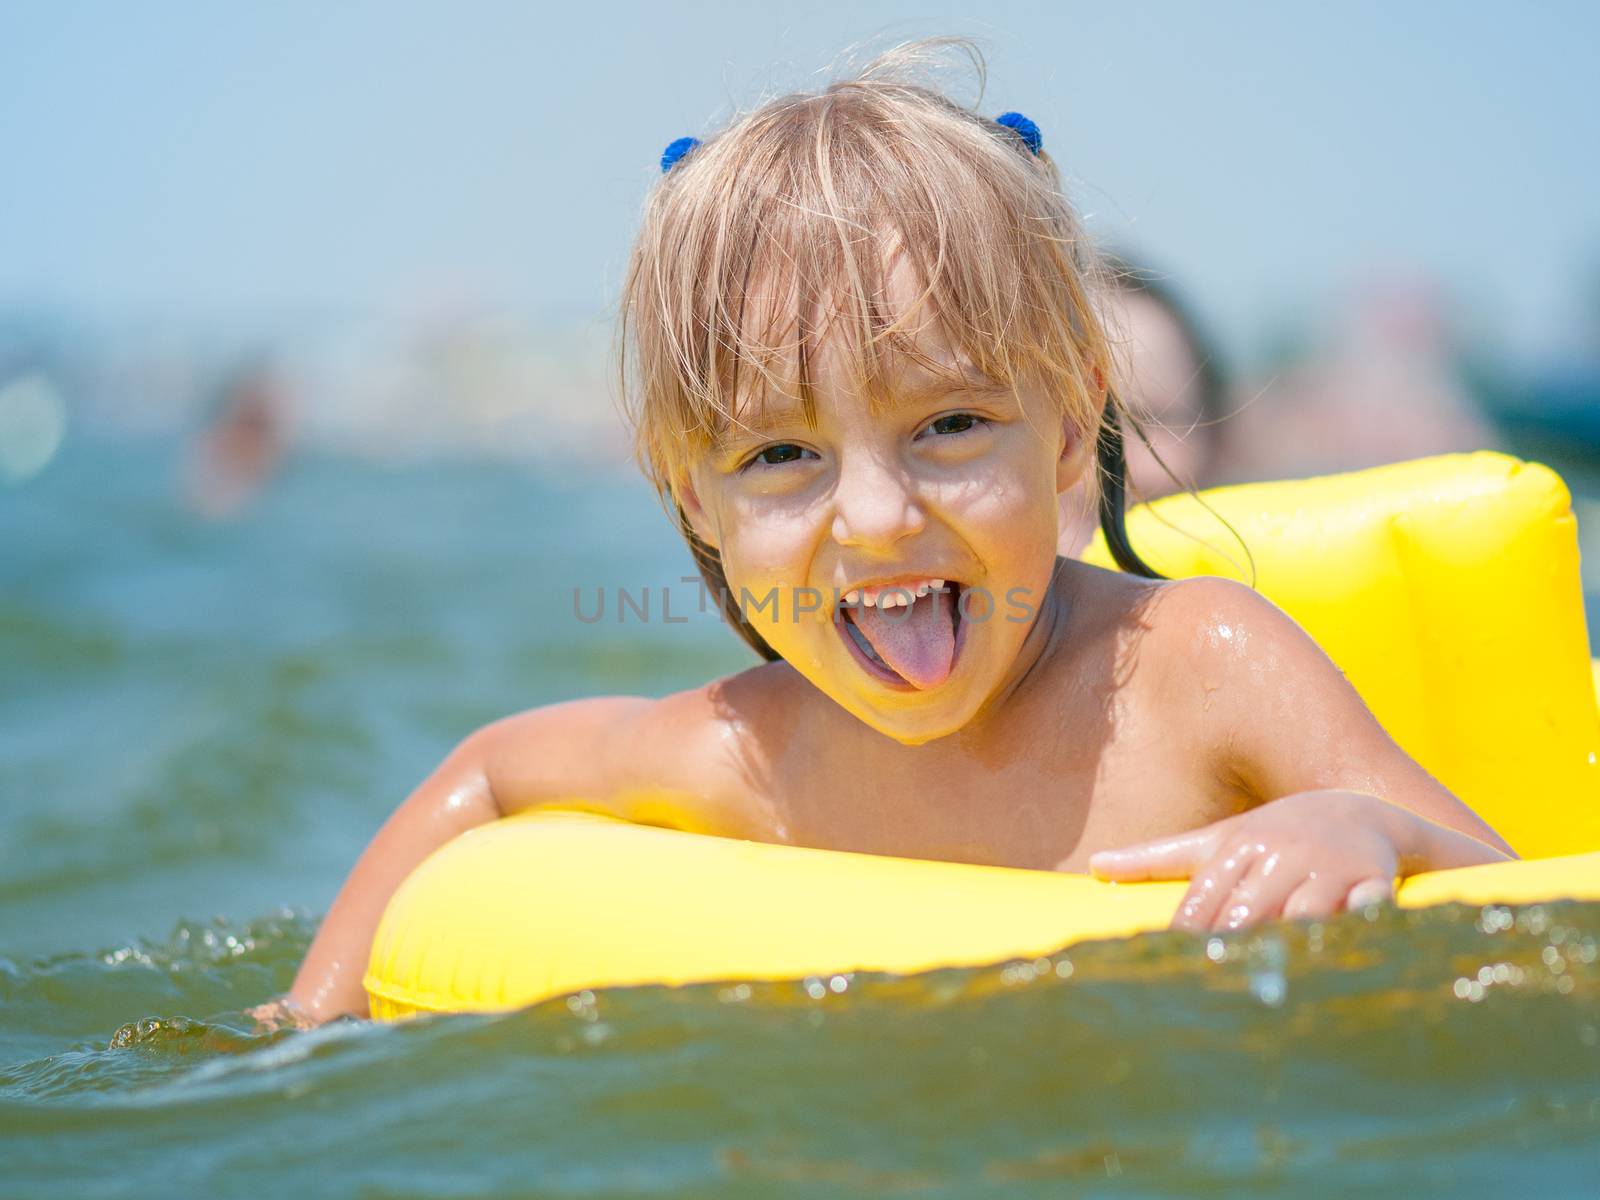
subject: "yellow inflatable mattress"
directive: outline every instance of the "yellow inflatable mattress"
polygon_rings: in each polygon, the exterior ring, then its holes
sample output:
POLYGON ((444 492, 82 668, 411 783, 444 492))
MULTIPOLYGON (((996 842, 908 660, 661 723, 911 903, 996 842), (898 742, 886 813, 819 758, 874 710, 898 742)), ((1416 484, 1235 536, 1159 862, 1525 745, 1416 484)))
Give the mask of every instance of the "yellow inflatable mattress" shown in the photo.
MULTIPOLYGON (((1131 542, 1165 575, 1221 574, 1251 582, 1315 635, 1402 746, 1496 827, 1526 860, 1411 877, 1399 888, 1400 905, 1519 903, 1568 898, 1600 900, 1600 735, 1569 494, 1554 472, 1497 453, 1429 459, 1322 479, 1241 486, 1170 498, 1129 514, 1131 542)), ((471 832, 435 853, 396 891, 379 926, 365 980, 375 1018, 398 1019, 424 1012, 503 1010, 586 987, 824 976, 860 969, 905 972, 1039 956, 1077 941, 1130 935, 1167 926, 1186 884, 1111 885, 1080 876, 767 845, 630 823, 554 804, 471 832)))

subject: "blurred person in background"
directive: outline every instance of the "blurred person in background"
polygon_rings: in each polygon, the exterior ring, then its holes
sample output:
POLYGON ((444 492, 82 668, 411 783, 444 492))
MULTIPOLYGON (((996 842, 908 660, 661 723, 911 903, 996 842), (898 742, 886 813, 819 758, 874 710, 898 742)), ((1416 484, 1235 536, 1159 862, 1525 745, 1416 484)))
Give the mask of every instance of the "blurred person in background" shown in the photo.
MULTIPOLYGON (((1206 488, 1225 479, 1225 437, 1229 407, 1228 390, 1217 352, 1177 293, 1163 280, 1123 258, 1108 258, 1112 289, 1107 301, 1108 323, 1120 345, 1121 378, 1115 384, 1117 393, 1139 417, 1147 442, 1131 429, 1125 432, 1129 504, 1191 487, 1206 488)), ((1095 491, 1081 483, 1062 495, 1059 553, 1075 557, 1086 547, 1098 526, 1095 491)))
POLYGON ((208 520, 221 521, 241 515, 275 474, 288 447, 290 431, 289 400, 283 382, 269 365, 257 361, 234 372, 224 385, 217 404, 191 444, 186 465, 186 497, 189 508, 208 520))
MULTIPOLYGON (((1368 287, 1335 325, 1335 333, 1321 349, 1295 353, 1274 373, 1241 389, 1249 401, 1234 403, 1216 353, 1185 306, 1168 285, 1119 260, 1108 307, 1123 344, 1120 393, 1142 417, 1148 446, 1132 430, 1126 435, 1130 505, 1190 487, 1200 489, 1225 483, 1336 473, 1438 454, 1500 448, 1502 440, 1460 378, 1446 323, 1431 289, 1417 282, 1388 282, 1368 287)), ((1096 529, 1093 497, 1082 484, 1062 497, 1060 553, 1080 555, 1096 529)))
POLYGON ((1254 398, 1229 425, 1230 477, 1240 479, 1298 477, 1346 471, 1437 454, 1499 448, 1500 439, 1463 383, 1451 337, 1433 288, 1420 280, 1391 279, 1366 286, 1335 323, 1334 334, 1322 348, 1299 356, 1250 391, 1254 398))

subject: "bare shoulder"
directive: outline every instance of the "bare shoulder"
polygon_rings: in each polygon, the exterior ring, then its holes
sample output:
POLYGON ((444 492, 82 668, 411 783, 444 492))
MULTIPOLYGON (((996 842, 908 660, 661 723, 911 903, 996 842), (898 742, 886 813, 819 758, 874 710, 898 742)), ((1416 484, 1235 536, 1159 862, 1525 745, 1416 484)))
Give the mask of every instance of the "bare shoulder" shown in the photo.
POLYGON ((759 781, 771 776, 758 768, 762 745, 770 743, 783 711, 802 701, 792 668, 782 663, 765 665, 658 699, 630 696, 593 697, 545 706, 502 718, 471 735, 455 753, 480 764, 499 811, 509 814, 541 807, 583 807, 633 820, 723 835, 764 839, 770 838, 770 814, 759 781))
POLYGON ((1265 665, 1259 655, 1267 653, 1274 664, 1281 663, 1284 655, 1332 665, 1316 642, 1291 618, 1267 598, 1245 584, 1223 577, 1200 576, 1158 584, 1150 607, 1152 626, 1166 649, 1182 651, 1179 661, 1192 667, 1240 666, 1257 669, 1265 665))
POLYGON ((814 690, 785 662, 763 664, 637 707, 617 727, 613 735, 619 758, 627 763, 622 788, 639 795, 673 796, 689 808, 683 815, 704 831, 763 840, 774 837, 775 818, 762 781, 770 777, 769 749, 777 740, 777 731, 793 726, 798 710, 816 701, 814 690))
POLYGON ((1274 603, 1245 584, 1219 577, 1197 577, 1162 585, 1152 620, 1167 690, 1180 703, 1199 701, 1199 722, 1216 770, 1232 775, 1258 802, 1320 788, 1346 788, 1386 795, 1437 789, 1438 785, 1394 743, 1344 674, 1309 633, 1274 603))
POLYGON ((1074 617, 1070 635, 1074 653, 1073 666, 1080 673, 1086 666, 1085 657, 1097 657, 1112 663, 1120 686, 1136 682, 1156 689, 1166 687, 1175 668, 1181 676, 1200 647, 1216 647, 1219 632, 1271 620, 1271 614, 1287 619, 1260 596, 1243 586, 1221 578, 1201 577, 1181 580, 1147 579, 1086 564, 1075 564, 1074 617), (1271 611, 1261 615, 1260 605, 1271 611))
POLYGON ((1221 577, 1201 576, 1159 584, 1148 607, 1148 625, 1164 683, 1169 689, 1199 693, 1222 718, 1287 719, 1326 711, 1328 702, 1357 699, 1341 671, 1302 627, 1269 599, 1243 583, 1221 577))

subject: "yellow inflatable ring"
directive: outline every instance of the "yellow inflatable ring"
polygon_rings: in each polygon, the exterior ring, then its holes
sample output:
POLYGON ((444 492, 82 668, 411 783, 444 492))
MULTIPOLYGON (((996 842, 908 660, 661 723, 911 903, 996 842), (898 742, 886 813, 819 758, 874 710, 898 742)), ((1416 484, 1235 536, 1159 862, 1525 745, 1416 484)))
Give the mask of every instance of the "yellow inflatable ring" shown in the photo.
MULTIPOLYGON (((1323 479, 1238 487, 1171 499, 1129 516, 1132 541, 1163 573, 1247 576, 1235 531, 1250 550, 1257 586, 1316 636, 1402 746, 1493 824, 1528 861, 1427 874, 1403 880, 1398 901, 1408 907, 1600 898, 1600 731, 1578 571, 1576 529, 1566 488, 1549 469, 1488 453, 1432 459, 1323 479)), ((374 1017, 394 1020, 422 1013, 506 1009, 588 987, 824 976, 860 969, 904 972, 1038 956, 1082 940, 1123 936, 1167 926, 1184 889, 1182 882, 1117 886, 1057 873, 892 858, 754 843, 617 820, 555 804, 472 832, 433 854, 395 893, 378 928, 365 981, 374 1017)))

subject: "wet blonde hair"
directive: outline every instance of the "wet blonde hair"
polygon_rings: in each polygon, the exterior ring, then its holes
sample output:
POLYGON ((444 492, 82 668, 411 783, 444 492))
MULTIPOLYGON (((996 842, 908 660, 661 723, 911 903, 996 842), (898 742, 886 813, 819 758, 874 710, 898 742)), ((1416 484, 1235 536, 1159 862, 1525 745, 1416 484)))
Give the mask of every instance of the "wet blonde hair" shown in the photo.
POLYGON ((920 82, 952 51, 968 56, 982 90, 983 60, 971 42, 942 38, 897 47, 821 90, 780 96, 733 120, 672 167, 650 194, 623 288, 618 329, 622 390, 639 463, 677 519, 706 581, 739 633, 765 658, 776 657, 729 596, 718 553, 691 530, 677 497, 695 461, 772 392, 798 399, 808 422, 816 417, 809 370, 824 337, 835 339, 854 381, 876 406, 885 399, 893 359, 902 354, 936 374, 951 375, 950 366, 930 360, 914 343, 918 319, 928 305, 946 344, 974 370, 1005 387, 1040 384, 1083 438, 1097 438, 1103 525, 1112 497, 1121 534, 1122 454, 1116 402, 1108 393, 1113 358, 1094 299, 1104 286, 1102 266, 1067 199, 1049 154, 1032 152, 1018 134, 920 82), (906 254, 924 290, 910 310, 894 313, 886 301, 887 278, 894 254, 906 254))

